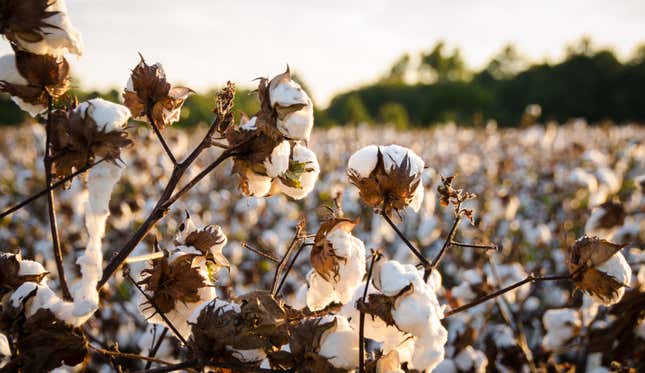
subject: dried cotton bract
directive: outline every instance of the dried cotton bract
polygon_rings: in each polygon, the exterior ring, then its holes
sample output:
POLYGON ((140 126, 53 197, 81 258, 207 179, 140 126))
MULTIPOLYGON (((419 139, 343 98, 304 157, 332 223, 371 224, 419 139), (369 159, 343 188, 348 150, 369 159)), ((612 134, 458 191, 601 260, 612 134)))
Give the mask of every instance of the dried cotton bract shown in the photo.
POLYGON ((48 96, 55 98, 61 96, 68 90, 70 77, 69 72, 69 65, 63 56, 39 55, 17 50, 13 53, 0 57, 0 92, 8 93, 20 108, 34 117, 47 110, 48 96))
POLYGON ((41 54, 61 55, 67 52, 81 56, 83 50, 83 45, 80 34, 73 26, 68 17, 66 4, 64 0, 5 0, 0 3, 0 33, 19 48, 32 53, 41 54))
POLYGON ((316 235, 310 257, 313 269, 308 277, 309 281, 306 298, 309 309, 314 310, 322 309, 330 303, 336 301, 345 304, 351 299, 356 288, 362 280, 365 274, 365 248, 363 242, 350 233, 357 223, 348 219, 337 218, 324 222, 316 235))
POLYGON ((425 165, 423 160, 411 150, 397 145, 382 146, 370 145, 355 152, 348 161, 348 174, 351 181, 359 190, 361 199, 369 206, 375 208, 383 208, 387 215, 394 211, 398 212, 409 206, 416 212, 420 209, 424 193, 424 189, 421 179, 421 175, 425 165))
POLYGON ((576 241, 569 249, 568 266, 570 272, 577 287, 591 295, 594 300, 605 305, 611 305, 619 302, 625 292, 624 288, 630 283, 632 271, 624 257, 619 251, 625 246, 612 243, 606 240, 595 237, 584 236, 576 241))
POLYGON ((141 61, 133 70, 130 78, 123 93, 124 103, 131 111, 134 119, 149 122, 149 116, 153 119, 154 125, 161 129, 178 121, 181 115, 181 109, 185 100, 193 91, 186 87, 173 87, 167 82, 165 73, 161 64, 148 65, 141 55, 141 61))

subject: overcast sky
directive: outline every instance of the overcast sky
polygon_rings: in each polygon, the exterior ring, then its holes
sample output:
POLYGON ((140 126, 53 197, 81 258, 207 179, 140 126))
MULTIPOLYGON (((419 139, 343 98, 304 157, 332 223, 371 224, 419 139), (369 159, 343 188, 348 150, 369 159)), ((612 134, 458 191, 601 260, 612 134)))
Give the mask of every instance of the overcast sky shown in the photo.
MULTIPOLYGON (((645 0, 542 0, 538 1, 472 0, 432 1, 428 0, 306 1, 237 0, 233 1, 207 0, 67 0, 72 22, 82 32, 86 47, 84 56, 74 63, 74 72, 84 87, 101 88, 123 85, 132 67, 138 62, 137 51, 141 51, 149 62, 162 61, 170 81, 183 83, 197 90, 221 84, 229 79, 249 87, 255 77, 280 73, 287 62, 302 76, 319 103, 325 104, 334 94, 377 78, 404 52, 416 52, 430 47, 442 38, 451 46, 459 46, 469 66, 479 68, 508 42, 513 42, 524 55, 534 60, 561 58, 564 46, 577 40, 583 35, 589 35, 597 45, 614 47, 621 57, 628 57, 639 42, 645 42, 645 0)), ((1 51, 8 51, 6 43, 2 43, 1 51)))

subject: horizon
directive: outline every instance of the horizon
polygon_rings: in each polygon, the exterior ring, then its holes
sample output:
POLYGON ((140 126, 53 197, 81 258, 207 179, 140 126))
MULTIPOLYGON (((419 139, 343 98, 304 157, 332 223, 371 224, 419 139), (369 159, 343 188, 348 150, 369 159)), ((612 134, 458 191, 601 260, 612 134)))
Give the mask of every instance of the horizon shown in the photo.
MULTIPOLYGON (((391 1, 383 0, 347 4, 335 1, 300 4, 291 0, 277 4, 255 1, 229 3, 194 0, 177 3, 141 0, 134 3, 121 0, 67 0, 72 23, 82 32, 86 53, 79 59, 70 56, 74 77, 83 89, 102 90, 123 87, 141 52, 148 62, 162 62, 170 82, 186 85, 198 91, 220 86, 229 79, 242 87, 251 87, 257 76, 272 76, 283 71, 287 63, 301 77, 318 105, 325 107, 334 95, 375 81, 404 53, 414 54, 430 49, 437 41, 444 40, 449 48, 459 47, 469 69, 480 69, 507 44, 513 44, 528 63, 555 62, 565 57, 565 48, 585 37, 590 37, 595 48, 611 48, 621 60, 627 59, 645 39, 641 30, 645 15, 645 3, 631 0, 605 8, 606 1, 574 1, 563 4, 550 0, 537 4, 518 4, 503 0, 483 3, 467 1, 448 4, 413 0, 402 7, 391 1), (280 19, 288 17, 286 28, 280 19)), ((4 42, 0 52, 6 53, 11 50, 4 42)))

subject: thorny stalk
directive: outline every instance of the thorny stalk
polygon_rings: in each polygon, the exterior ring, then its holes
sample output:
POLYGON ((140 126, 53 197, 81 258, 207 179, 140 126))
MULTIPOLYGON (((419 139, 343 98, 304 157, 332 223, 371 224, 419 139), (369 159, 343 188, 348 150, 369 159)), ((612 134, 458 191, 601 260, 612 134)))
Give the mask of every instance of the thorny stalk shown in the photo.
POLYGON ((105 161, 107 159, 103 158, 95 162, 84 166, 79 169, 71 174, 59 180, 47 187, 25 199, 17 204, 13 206, 8 208, 0 214, 0 219, 1 219, 15 212, 28 205, 37 199, 43 196, 49 192, 54 190, 61 186, 70 181, 75 177, 87 171, 93 167, 105 161))
POLYGON ((167 317, 157 306, 153 298, 150 297, 140 286, 132 277, 128 268, 127 267, 123 269, 123 273, 128 279, 138 290, 146 299, 149 304, 151 305, 164 321, 167 325, 173 332, 178 339, 190 350, 192 350, 185 339, 178 331, 174 325, 167 317))
POLYGON ((275 271, 271 289, 271 292, 274 297, 277 294, 279 281, 282 273, 289 257, 291 253, 296 246, 301 245, 303 238, 300 236, 304 228, 305 223, 304 219, 298 223, 296 227, 296 231, 292 240, 288 246, 286 250, 284 255, 278 264, 275 271))
POLYGON ((185 185, 181 190, 173 194, 183 176, 188 169, 203 151, 211 146, 213 135, 218 128, 225 127, 232 118, 229 113, 232 108, 232 100, 224 103, 219 102, 216 111, 216 116, 204 137, 184 161, 175 164, 172 173, 168 182, 151 213, 127 242, 111 260, 103 271, 103 276, 96 286, 99 288, 104 285, 139 243, 144 239, 147 234, 166 214, 171 205, 184 194, 194 187, 197 183, 211 172, 227 159, 236 154, 234 150, 229 149, 221 153, 219 157, 185 185))
POLYGON ((52 123, 51 119, 53 108, 53 97, 47 92, 47 112, 46 135, 46 141, 45 154, 43 159, 45 171, 48 206, 48 213, 54 254, 61 290, 63 294, 63 298, 68 301, 72 299, 67 283, 64 271, 62 250, 61 249, 56 217, 55 200, 52 185, 52 151, 51 147, 52 131, 52 123))
MULTIPOLYGON (((365 322, 365 313, 363 307, 359 307, 360 316, 359 321, 359 373, 365 373, 365 350, 364 352, 365 344, 364 336, 365 322)), ((367 276, 366 283, 361 300, 363 304, 365 303, 368 291, 374 268, 374 264, 381 256, 380 252, 376 250, 372 250, 370 265, 367 276)))
POLYGON ((454 309, 449 310, 444 313, 444 317, 448 317, 457 313, 467 310, 496 297, 506 293, 529 282, 555 281, 562 280, 571 280, 572 276, 570 275, 560 275, 537 277, 531 274, 524 279, 516 283, 481 297, 471 302, 454 309))

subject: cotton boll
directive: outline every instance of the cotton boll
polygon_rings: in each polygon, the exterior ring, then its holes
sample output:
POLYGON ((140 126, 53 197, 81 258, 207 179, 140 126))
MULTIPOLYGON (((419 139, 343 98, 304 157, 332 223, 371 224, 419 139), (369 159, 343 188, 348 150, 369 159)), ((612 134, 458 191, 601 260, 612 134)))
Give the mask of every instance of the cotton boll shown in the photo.
POLYGON ((418 274, 415 267, 411 265, 403 265, 396 261, 391 260, 383 263, 378 267, 374 278, 374 286, 387 296, 392 296, 396 295, 418 277, 418 274))
POLYGON ((435 367, 432 371, 432 373, 457 373, 457 368, 455 362, 451 359, 445 359, 435 367))
POLYGON ((428 326, 428 321, 433 315, 434 310, 426 294, 418 290, 414 289, 408 294, 404 294, 397 299, 392 315, 398 328, 405 332, 415 335, 421 335, 428 326))
POLYGON ((414 352, 409 365, 410 368, 422 371, 431 371, 443 360, 445 355, 444 348, 447 339, 447 335, 442 338, 439 336, 436 338, 432 337, 420 338, 416 339, 414 352))
POLYGON ((332 246, 335 254, 345 259, 339 261, 339 274, 338 279, 333 279, 332 283, 336 292, 338 293, 341 303, 345 303, 349 301, 353 295, 354 289, 358 286, 365 274, 365 248, 363 242, 359 239, 353 236, 352 234, 341 229, 334 229, 327 235, 327 239, 332 246))
POLYGON ((253 131, 257 130, 256 123, 257 125, 257 118, 258 117, 254 116, 247 121, 243 123, 240 124, 240 128, 245 131, 253 131))
POLYGON ((257 174, 251 171, 252 170, 247 170, 245 173, 249 194, 251 196, 258 197, 262 197, 266 196, 270 192, 272 185, 272 179, 266 176, 257 174))
POLYGON ((33 42, 22 39, 18 34, 17 39, 19 46, 31 53, 43 55, 46 54, 61 55, 67 52, 81 56, 83 52, 83 43, 80 33, 74 27, 69 19, 66 5, 64 0, 54 0, 46 9, 47 12, 56 12, 52 16, 48 17, 42 21, 47 25, 41 28, 43 40, 33 42))
POLYGON ((543 316, 543 322, 547 332, 542 342, 543 347, 549 351, 555 350, 564 346, 566 342, 575 336, 581 325, 577 311, 570 309, 553 309, 545 312, 543 316))
POLYGON ((21 276, 34 276, 41 275, 47 273, 44 267, 38 262, 33 261, 29 260, 25 260, 21 259, 19 264, 20 264, 18 275, 21 276))
POLYGON ((309 287, 306 296, 306 302, 309 309, 313 311, 324 309, 329 304, 333 302, 339 301, 338 296, 334 289, 333 285, 322 278, 315 270, 311 270, 307 276, 309 287))
POLYGON ((308 141, 314 124, 314 119, 313 104, 309 100, 307 105, 298 111, 290 113, 282 120, 278 118, 277 122, 277 126, 281 133, 287 137, 287 138, 308 141))
POLYGON ((288 107, 293 105, 302 104, 307 104, 309 98, 307 94, 298 83, 293 80, 289 79, 281 82, 270 89, 269 93, 271 105, 274 106, 288 107))
MULTIPOLYGON (((16 64, 16 58, 14 54, 8 54, 0 57, 0 81, 5 81, 12 84, 21 85, 29 85, 28 81, 20 74, 16 64)), ((25 111, 35 118, 39 114, 44 113, 47 109, 47 107, 43 105, 36 105, 25 102, 21 98, 12 96, 12 100, 19 106, 21 110, 25 111)))
POLYGON ((131 115, 130 111, 127 107, 107 101, 101 98, 96 98, 80 103, 75 110, 77 112, 89 114, 94 121, 96 122, 97 128, 105 132, 120 131, 124 129, 131 115))
MULTIPOLYGON (((632 272, 631 268, 621 253, 617 252, 607 260, 607 261, 596 267, 597 270, 603 272, 608 275, 618 282, 626 285, 630 284, 631 280, 632 272)), ((620 287, 612 297, 604 301, 600 298, 596 296, 591 297, 597 302, 608 306, 619 302, 622 298, 625 292, 625 287, 620 287)))
POLYGON ((292 150, 292 160, 298 163, 304 164, 305 170, 298 178, 300 184, 300 188, 293 187, 286 185, 278 178, 278 186, 281 192, 290 197, 297 200, 306 197, 313 189, 320 173, 320 169, 317 158, 314 152, 300 144, 296 144, 292 150))
POLYGON ((319 355, 327 358, 329 362, 337 368, 344 369, 355 369, 358 365, 358 334, 350 326, 346 318, 339 316, 334 316, 337 324, 332 328, 324 332, 320 340, 320 346, 319 355))
POLYGON ((269 158, 264 161, 264 165, 266 169, 267 175, 272 178, 279 176, 286 172, 289 167, 289 160, 291 149, 289 142, 285 140, 273 149, 271 154, 269 158))
POLYGON ((0 369, 4 367, 9 360, 9 359, 12 355, 11 353, 11 349, 7 338, 5 334, 1 333, 0 334, 0 369))
POLYGON ((454 360, 458 368, 462 371, 472 371, 478 373, 485 373, 488 362, 486 355, 482 351, 476 350, 471 346, 467 346, 455 356, 454 360))
POLYGON ((234 357, 242 362, 247 363, 256 363, 261 361, 266 358, 266 353, 261 349, 254 349, 240 350, 227 346, 227 350, 231 351, 233 356, 234 357))
POLYGON ((347 166, 348 170, 352 170, 358 174, 362 178, 367 178, 376 166, 377 162, 378 146, 374 145, 370 145, 365 147, 364 147, 359 150, 351 155, 348 162, 347 166))
MULTIPOLYGON (((418 174, 422 172, 425 166, 424 161, 415 153, 409 149, 395 144, 387 146, 381 146, 380 149, 383 154, 384 167, 387 173, 393 168, 396 168, 402 165, 405 157, 408 156, 410 164, 410 175, 418 174)), ((418 211, 418 208, 414 211, 418 211)))

